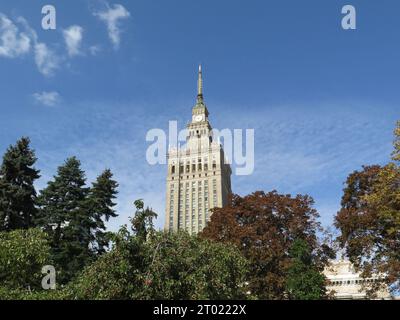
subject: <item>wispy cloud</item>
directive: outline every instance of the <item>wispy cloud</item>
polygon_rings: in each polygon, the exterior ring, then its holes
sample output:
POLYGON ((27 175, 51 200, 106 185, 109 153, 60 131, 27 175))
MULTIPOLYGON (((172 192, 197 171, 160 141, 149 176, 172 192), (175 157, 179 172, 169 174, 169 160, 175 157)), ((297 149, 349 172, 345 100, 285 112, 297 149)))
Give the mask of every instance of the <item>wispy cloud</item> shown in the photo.
POLYGON ((49 77, 54 75, 55 70, 59 68, 59 66, 60 58, 50 49, 48 47, 45 43, 41 43, 37 42, 35 45, 35 61, 39 71, 40 72, 45 76, 49 77))
POLYGON ((102 11, 97 12, 93 12, 93 15, 97 17, 107 25, 108 34, 111 41, 115 49, 118 49, 120 44, 120 36, 121 32, 120 25, 120 21, 126 19, 130 17, 130 12, 123 6, 119 4, 115 4, 111 6, 106 2, 106 9, 102 11))
POLYGON ((31 38, 34 45, 34 59, 38 69, 40 73, 47 77, 53 76, 56 69, 58 69, 61 61, 61 57, 56 54, 56 52, 51 49, 44 43, 39 41, 39 38, 35 30, 31 28, 27 20, 22 17, 20 17, 16 20, 23 25, 25 29, 30 35, 31 38))
POLYGON ((326 225, 332 222, 332 217, 336 212, 339 206, 344 182, 348 174, 366 164, 382 164, 388 161, 392 148, 392 132, 395 122, 396 115, 389 113, 390 107, 375 106, 342 102, 338 102, 333 105, 307 106, 292 105, 277 107, 264 106, 260 107, 246 107, 246 118, 236 116, 243 112, 243 108, 219 107, 220 112, 214 112, 213 122, 214 126, 223 125, 232 128, 255 128, 255 170, 252 176, 233 176, 233 191, 243 195, 258 190, 269 191, 275 189, 282 193, 299 194, 310 194, 316 201, 316 207, 321 215, 321 220, 326 225), (223 112, 230 109, 229 113, 223 112))
POLYGON ((18 28, 9 18, 0 12, 0 56, 11 58, 15 58, 25 54, 29 53, 31 46, 31 40, 29 36, 18 28))
POLYGON ((80 54, 80 48, 83 37, 83 29, 82 27, 77 25, 73 25, 68 28, 63 30, 63 34, 65 43, 67 48, 68 55, 71 57, 75 56, 80 54))
POLYGON ((133 201, 141 198, 159 214, 159 218, 156 223, 156 228, 162 228, 164 219, 165 188, 164 183, 166 171, 166 167, 161 165, 154 167, 147 164, 146 159, 146 132, 154 126, 162 127, 166 124, 164 116, 154 114, 152 121, 148 121, 148 111, 151 107, 133 103, 121 105, 117 103, 93 103, 86 101, 63 110, 62 118, 58 112, 45 128, 40 124, 30 135, 39 159, 38 166, 42 176, 36 188, 40 189, 44 187, 47 181, 51 180, 57 168, 68 157, 75 155, 81 160, 83 168, 87 175, 88 183, 92 182, 106 168, 110 168, 119 184, 118 204, 117 209, 119 217, 110 221, 109 226, 112 230, 116 230, 123 224, 129 224, 128 217, 133 215, 134 210, 133 201), (63 140, 62 144, 54 142, 59 139, 63 140), (136 110, 135 115, 131 113, 132 108, 136 110), (87 134, 82 135, 82 128, 87 134))
POLYGON ((391 146, 391 136, 394 123, 388 123, 386 119, 371 118, 371 114, 378 113, 372 110, 368 113, 361 114, 360 110, 368 107, 359 107, 349 106, 347 111, 344 107, 331 106, 309 107, 286 106, 278 108, 264 107, 247 109, 246 119, 237 118, 234 113, 216 115, 218 124, 228 125, 232 128, 248 128, 255 129, 255 171, 252 177, 236 177, 239 181, 243 182, 242 187, 247 185, 246 181, 251 181, 251 185, 257 184, 261 188, 276 188, 294 193, 303 191, 314 186, 339 180, 339 189, 346 174, 362 165, 375 161, 381 162, 389 158, 391 146), (383 145, 382 140, 384 134, 390 137, 383 145))
MULTIPOLYGON (((32 56, 39 72, 45 76, 50 77, 54 75, 56 70, 60 68, 61 62, 65 59, 65 55, 60 54, 51 48, 45 43, 39 40, 37 32, 33 29, 24 17, 18 17, 14 22, 4 14, 0 12, 0 57, 13 58, 18 58, 29 53, 32 56)), ((67 52, 70 57, 79 54, 83 35, 83 29, 79 26, 74 25, 62 31, 67 48, 67 52)))
POLYGON ((15 23, 4 14, 0 13, 0 56, 11 58, 17 58, 25 54, 28 54, 32 52, 38 70, 45 76, 52 76, 57 68, 59 68, 59 64, 61 60, 59 56, 43 42, 40 42, 36 32, 23 17, 17 17, 16 22, 21 26, 22 32, 20 29, 15 23))
MULTIPOLYGON (((308 194, 314 197, 324 225, 329 225, 340 204, 343 185, 347 175, 364 164, 381 163, 389 159, 392 146, 392 132, 397 116, 391 107, 368 107, 361 103, 356 107, 340 101, 333 106, 304 107, 295 104, 278 108, 267 106, 246 106, 242 108, 215 103, 209 103, 212 125, 216 128, 255 128, 255 173, 250 176, 232 176, 233 192, 244 195, 257 190, 269 191, 275 189, 282 193, 308 194), (244 109, 247 117, 241 116, 244 109)), ((114 231, 122 224, 129 223, 128 217, 134 213, 133 201, 141 197, 160 214, 155 226, 160 228, 164 225, 166 165, 150 166, 146 161, 146 150, 149 145, 145 140, 147 131, 154 128, 168 129, 168 120, 178 119, 179 129, 183 129, 190 116, 190 108, 180 101, 165 102, 169 107, 160 110, 159 106, 133 102, 129 103, 82 101, 71 104, 60 112, 49 112, 44 120, 37 115, 29 132, 39 160, 37 167, 41 170, 40 189, 55 173, 57 168, 67 157, 75 155, 80 159, 90 182, 107 167, 111 169, 120 185, 117 199, 119 218, 110 220, 109 227, 114 231)), ((13 122, 0 120, 3 131, 10 133, 17 128, 17 118, 13 122)), ((25 131, 23 124, 18 131, 25 131)))
POLYGON ((94 56, 98 54, 101 50, 101 47, 98 45, 93 45, 89 47, 89 53, 94 56))
MULTIPOLYGON (((100 50, 100 45, 93 45, 85 48, 82 43, 83 42, 84 28, 78 25, 74 25, 62 30, 62 34, 65 45, 66 51, 55 50, 56 46, 51 46, 40 40, 38 34, 24 17, 19 17, 15 19, 10 19, 4 14, 0 12, 0 57, 9 58, 19 58, 25 55, 30 55, 33 59, 39 72, 46 77, 50 77, 54 76, 56 71, 61 67, 61 63, 74 56, 87 53, 94 57, 100 50)), ((106 24, 109 37, 115 49, 119 48, 121 31, 120 26, 121 20, 129 18, 130 14, 122 5, 118 4, 110 5, 106 2, 106 9, 92 13, 106 24)))
POLYGON ((56 105, 60 102, 61 98, 60 94, 57 92, 53 91, 51 92, 47 92, 35 93, 34 92, 33 97, 37 103, 39 103, 42 105, 51 107, 56 105))

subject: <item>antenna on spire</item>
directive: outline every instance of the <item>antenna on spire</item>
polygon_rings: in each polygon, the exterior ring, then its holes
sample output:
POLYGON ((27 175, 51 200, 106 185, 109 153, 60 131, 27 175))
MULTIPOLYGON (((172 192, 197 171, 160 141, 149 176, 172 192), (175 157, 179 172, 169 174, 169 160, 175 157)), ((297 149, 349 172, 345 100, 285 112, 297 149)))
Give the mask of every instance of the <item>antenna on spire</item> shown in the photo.
POLYGON ((202 67, 200 63, 199 67, 198 82, 198 97, 202 97, 203 95, 203 86, 202 71, 202 67))

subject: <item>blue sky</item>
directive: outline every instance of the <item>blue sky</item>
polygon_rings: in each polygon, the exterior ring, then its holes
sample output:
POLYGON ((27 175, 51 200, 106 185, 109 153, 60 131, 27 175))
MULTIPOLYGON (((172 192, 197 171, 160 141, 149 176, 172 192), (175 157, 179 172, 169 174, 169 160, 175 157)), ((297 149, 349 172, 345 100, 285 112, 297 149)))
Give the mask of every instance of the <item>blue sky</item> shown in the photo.
POLYGON ((182 0, 100 1, 91 0, 61 1, 14 0, 0 3, 0 153, 24 134, 30 137, 39 159, 37 166, 43 173, 37 187, 42 189, 67 157, 75 155, 80 159, 90 182, 106 167, 111 168, 120 184, 118 202, 119 217, 110 223, 110 228, 114 230, 132 215, 134 199, 142 198, 160 214, 156 226, 161 227, 164 221, 165 166, 149 166, 146 161, 146 132, 153 128, 167 129, 169 120, 177 120, 181 129, 188 122, 195 99, 197 65, 202 62, 204 70, 205 99, 211 114, 211 123, 218 128, 255 128, 255 171, 252 176, 232 177, 233 191, 243 195, 256 190, 277 190, 283 193, 307 193, 314 197, 324 225, 329 225, 339 206, 342 188, 347 175, 364 164, 385 163, 389 158, 393 141, 392 131, 399 116, 400 80, 400 3, 396 1, 320 1, 315 0, 291 1, 186 1, 182 0), (357 30, 345 31, 341 28, 341 7, 350 3, 357 8, 357 30), (57 29, 44 31, 41 27, 41 7, 50 3, 57 9, 57 29))

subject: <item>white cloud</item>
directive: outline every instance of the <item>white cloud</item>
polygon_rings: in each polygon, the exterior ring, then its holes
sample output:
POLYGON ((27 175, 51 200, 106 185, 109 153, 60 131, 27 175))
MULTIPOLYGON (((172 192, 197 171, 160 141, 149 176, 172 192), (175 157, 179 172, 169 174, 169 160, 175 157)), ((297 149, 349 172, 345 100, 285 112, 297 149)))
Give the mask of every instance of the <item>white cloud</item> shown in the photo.
POLYGON ((39 71, 45 76, 52 76, 57 68, 58 70, 59 64, 61 59, 57 56, 55 52, 48 47, 45 43, 39 41, 38 36, 36 32, 23 17, 18 17, 17 21, 22 24, 28 33, 31 40, 34 44, 34 59, 39 71))
MULTIPOLYGON (((314 108, 294 105, 273 108, 269 106, 245 106, 245 108, 217 103, 210 107, 214 111, 211 119, 214 128, 256 128, 256 171, 252 176, 232 177, 233 192, 244 195, 257 190, 269 191, 275 189, 282 193, 300 194, 309 194, 315 198, 317 208, 321 214, 321 220, 327 227, 332 221, 332 217, 340 206, 343 184, 348 174, 363 164, 378 163, 388 158, 391 150, 392 130, 395 118, 388 108, 381 106, 375 108, 376 112, 366 111, 367 107, 362 102, 358 108, 339 101, 336 106, 318 106, 314 108), (247 117, 239 117, 244 111, 247 117)), ((167 104, 175 107, 175 113, 168 108, 161 109, 157 106, 129 103, 123 104, 104 102, 83 101, 66 109, 64 114, 54 122, 39 127, 36 133, 32 134, 32 140, 38 145, 37 149, 43 184, 52 177, 57 167, 67 156, 76 155, 81 160, 90 182, 105 168, 110 168, 120 185, 119 190, 117 211, 120 216, 116 219, 112 219, 108 225, 113 232, 122 224, 129 223, 128 217, 134 214, 133 200, 143 198, 148 205, 152 206, 160 216, 155 223, 157 228, 163 228, 165 212, 165 188, 166 166, 149 166, 146 161, 146 148, 150 145, 144 141, 148 130, 154 128, 167 129, 169 119, 179 119, 179 129, 183 129, 190 112, 180 101, 167 104), (183 114, 178 110, 186 110, 183 114), (63 144, 58 143, 62 138, 63 144)))
POLYGON ((59 59, 57 55, 50 49, 49 49, 45 43, 36 43, 35 46, 35 61, 39 71, 44 75, 47 76, 51 76, 53 75, 55 70, 59 67, 59 59))
POLYGON ((101 20, 106 23, 109 37, 114 46, 115 50, 119 47, 120 43, 120 37, 121 31, 119 25, 120 20, 129 18, 130 14, 125 7, 119 4, 114 4, 111 8, 107 3, 107 9, 103 11, 94 13, 94 16, 97 16, 101 20))
MULTIPOLYGON (((252 179, 257 180, 262 184, 282 185, 285 189, 291 188, 296 190, 298 186, 308 186, 346 174, 361 164, 367 163, 368 159, 387 159, 390 153, 391 141, 386 144, 382 144, 377 141, 382 138, 382 133, 388 124, 380 119, 372 121, 366 106, 349 105, 344 102, 344 106, 321 105, 317 106, 278 106, 246 107, 246 119, 238 117, 236 111, 228 114, 222 112, 214 116, 214 121, 235 128, 250 128, 255 129, 256 161, 256 171, 252 179), (369 147, 372 143, 374 148, 369 147), (258 119, 263 119, 262 123, 258 119), (267 176, 267 181, 263 178, 267 176)), ((375 112, 370 106, 369 113, 375 112)), ((219 110, 229 109, 224 106, 219 110)), ((236 107, 237 113, 242 111, 236 107)), ((389 134, 391 134, 391 127, 389 127, 389 134)), ((247 180, 244 176, 241 180, 247 180)))
POLYGON ((29 52, 31 48, 31 40, 26 33, 20 31, 18 27, 10 20, 4 14, 0 13, 0 56, 11 58, 15 58, 20 56, 29 52))
POLYGON ((63 30, 63 34, 67 49, 69 57, 75 56, 80 54, 80 47, 83 37, 83 28, 77 25, 73 25, 68 28, 63 30))
POLYGON ((34 93, 33 96, 36 101, 41 104, 47 106, 54 106, 59 103, 61 98, 58 92, 52 91, 53 92, 48 92, 34 93))
MULTIPOLYGON (((63 37, 67 51, 67 53, 61 53, 48 44, 41 42, 36 31, 30 25, 24 17, 19 17, 13 20, 0 12, 0 57, 11 58, 18 58, 26 54, 33 58, 39 72, 46 77, 50 77, 54 75, 56 70, 60 68, 61 62, 65 61, 70 57, 85 53, 95 56, 101 51, 101 47, 97 45, 93 45, 88 48, 82 49, 82 44, 84 29, 78 25, 74 25, 62 30, 63 37)), ((115 49, 119 48, 121 31, 119 27, 120 20, 128 18, 130 14, 122 5, 116 4, 110 7, 107 3, 106 9, 93 14, 106 23, 109 35, 115 49)))
POLYGON ((89 51, 91 55, 96 56, 101 50, 100 46, 96 45, 91 46, 89 47, 89 51))

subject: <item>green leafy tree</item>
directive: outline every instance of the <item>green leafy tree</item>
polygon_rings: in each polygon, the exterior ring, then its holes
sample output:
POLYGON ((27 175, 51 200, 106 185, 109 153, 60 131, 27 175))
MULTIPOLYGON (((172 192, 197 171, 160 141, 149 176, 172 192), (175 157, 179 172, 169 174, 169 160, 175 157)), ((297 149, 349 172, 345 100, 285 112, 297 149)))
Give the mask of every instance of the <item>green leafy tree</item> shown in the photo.
POLYGON ((393 145, 394 143, 394 150, 392 154, 392 159, 395 161, 400 161, 400 121, 398 121, 395 129, 394 132, 395 139, 393 145))
POLYGON ((381 275, 381 281, 375 281, 369 287, 367 292, 372 298, 380 288, 389 286, 394 290, 400 290, 400 168, 398 164, 400 160, 400 121, 395 130, 394 151, 392 155, 392 162, 384 166, 365 166, 362 171, 356 171, 348 176, 342 199, 342 207, 335 217, 335 226, 340 230, 339 243, 344 248, 350 260, 361 273, 364 278, 373 275, 381 275))
POLYGON ((166 299, 179 300, 183 299, 198 300, 211 299, 215 300, 236 299, 243 299, 247 297, 245 284, 248 267, 247 261, 235 247, 188 235, 187 233, 158 233, 147 243, 146 266, 146 272, 140 276, 144 284, 144 289, 137 293, 137 299, 166 299))
POLYGON ((327 298, 325 285, 326 280, 323 274, 315 267, 313 254, 306 241, 299 239, 294 241, 290 250, 289 251, 289 256, 291 259, 291 264, 288 270, 288 274, 286 282, 286 289, 289 299, 300 300, 317 300, 327 298))
POLYGON ((30 142, 29 138, 23 137, 14 146, 10 146, 3 157, 3 161, 0 168, 0 231, 20 229, 22 228, 26 229, 34 226, 37 210, 35 206, 36 196, 34 185, 35 180, 39 178, 39 171, 34 168, 36 160, 35 153, 30 147, 30 142))
POLYGON ((340 231, 338 241, 345 250, 350 260, 361 273, 362 277, 369 277, 373 275, 385 275, 380 282, 373 282, 366 292, 373 297, 376 292, 384 286, 391 285, 393 289, 400 288, 400 217, 400 170, 398 166, 392 163, 383 167, 377 166, 364 167, 362 171, 355 171, 348 177, 342 200, 342 207, 335 217, 335 225, 340 231))
POLYGON ((125 225, 113 238, 113 249, 103 255, 96 261, 85 269, 75 281, 68 287, 69 297, 75 299, 233 299, 246 297, 245 290, 245 276, 247 268, 247 263, 238 250, 233 247, 190 236, 186 233, 172 234, 154 231, 153 220, 157 215, 150 209, 146 209, 142 200, 135 201, 136 213, 132 221, 132 233, 125 225))
POLYGON ((146 254, 143 248, 143 243, 135 237, 131 235, 126 226, 123 226, 113 238, 113 246, 112 250, 102 255, 94 262, 85 268, 81 274, 69 284, 68 289, 70 293, 70 298, 82 300, 101 300, 110 299, 125 300, 130 299, 139 291, 143 288, 143 283, 140 278, 140 276, 145 268, 145 260, 146 254))
POLYGON ((82 299, 171 299, 175 300, 184 299, 242 299, 246 297, 244 284, 247 266, 246 261, 235 248, 190 236, 185 233, 176 234, 154 233, 150 240, 144 242, 124 229, 120 231, 117 243, 111 252, 106 253, 91 265, 87 267, 71 286, 71 298, 82 299))
POLYGON ((50 253, 50 247, 45 233, 38 229, 31 229, 25 230, 24 229, 0 233, 0 285, 2 293, 0 293, 0 299, 2 299, 2 295, 6 295, 6 292, 11 292, 14 290, 19 290, 26 293, 36 290, 41 289, 41 280, 43 276, 41 272, 42 267, 46 265, 52 264, 50 253))
POLYGON ((153 210, 148 207, 144 210, 144 203, 142 199, 139 199, 134 202, 136 209, 135 216, 131 219, 132 229, 135 234, 137 238, 143 241, 147 240, 148 235, 155 231, 154 230, 153 219, 157 218, 157 214, 153 210))
POLYGON ((27 300, 31 301, 32 300, 59 300, 68 299, 69 295, 65 293, 65 290, 37 290, 31 291, 33 290, 20 289, 8 288, 0 286, 0 300, 27 300))

